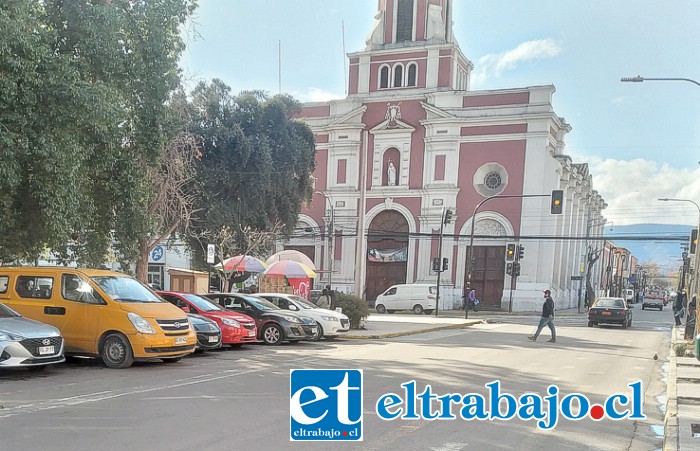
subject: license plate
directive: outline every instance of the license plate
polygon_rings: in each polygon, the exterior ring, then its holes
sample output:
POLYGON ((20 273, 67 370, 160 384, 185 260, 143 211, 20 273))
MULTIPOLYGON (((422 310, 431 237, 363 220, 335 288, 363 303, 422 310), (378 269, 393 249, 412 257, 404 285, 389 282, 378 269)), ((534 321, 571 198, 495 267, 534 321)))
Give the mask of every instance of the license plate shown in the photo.
POLYGON ((54 346, 40 346, 38 349, 39 356, 40 355, 54 354, 55 353, 55 349, 54 346))
POLYGON ((209 336, 208 339, 208 341, 213 343, 218 342, 218 337, 214 336, 209 336))
POLYGON ((602 312, 602 315, 611 315, 612 313, 608 311, 604 311, 606 312, 602 312))
POLYGON ((175 345, 179 345, 186 344, 187 342, 187 337, 175 337, 175 345))
POLYGON ((249 331, 248 334, 249 337, 253 337, 255 336, 255 332, 253 331, 249 331))

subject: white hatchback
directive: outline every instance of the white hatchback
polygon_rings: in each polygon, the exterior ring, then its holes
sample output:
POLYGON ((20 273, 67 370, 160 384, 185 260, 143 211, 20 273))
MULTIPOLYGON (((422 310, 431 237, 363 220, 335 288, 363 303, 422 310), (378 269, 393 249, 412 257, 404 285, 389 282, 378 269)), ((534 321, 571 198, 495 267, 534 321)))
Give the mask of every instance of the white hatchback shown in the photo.
POLYGON ((334 338, 349 331, 350 323, 349 319, 347 315, 330 310, 321 308, 298 296, 294 295, 275 293, 256 293, 256 295, 269 301, 283 309, 300 312, 316 321, 319 326, 318 333, 312 340, 318 340, 323 337, 328 338, 334 338))

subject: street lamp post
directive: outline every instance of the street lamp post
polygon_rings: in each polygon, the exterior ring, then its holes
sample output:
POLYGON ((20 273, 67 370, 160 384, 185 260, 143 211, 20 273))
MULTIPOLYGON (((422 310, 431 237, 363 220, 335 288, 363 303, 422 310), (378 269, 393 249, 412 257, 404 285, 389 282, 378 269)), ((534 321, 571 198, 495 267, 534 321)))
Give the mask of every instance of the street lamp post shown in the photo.
POLYGON ((646 81, 684 81, 692 83, 700 87, 700 82, 691 79, 685 78, 653 78, 643 77, 639 75, 635 77, 622 77, 620 82, 631 82, 640 83, 646 81))

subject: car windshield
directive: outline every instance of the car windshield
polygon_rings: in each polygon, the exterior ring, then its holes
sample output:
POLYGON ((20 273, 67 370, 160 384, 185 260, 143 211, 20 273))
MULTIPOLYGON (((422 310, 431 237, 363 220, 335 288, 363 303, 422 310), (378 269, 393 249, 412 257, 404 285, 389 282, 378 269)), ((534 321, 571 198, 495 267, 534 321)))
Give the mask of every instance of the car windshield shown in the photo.
POLYGON ((312 304, 303 298, 302 298, 298 296, 289 296, 289 299, 293 300, 300 308, 305 309, 313 309, 318 308, 317 306, 312 304))
POLYGON ((3 304, 0 303, 0 318, 2 318, 19 317, 20 315, 8 307, 3 304))
POLYGON ((116 301, 123 302, 146 303, 161 303, 166 302, 159 297, 148 288, 133 278, 126 276, 95 276, 91 279, 99 285, 101 289, 116 301))
POLYGON ((430 294, 437 294, 437 286, 430 286, 429 291, 430 294))
POLYGON ((279 310, 281 309, 269 301, 261 298, 250 296, 242 296, 243 298, 255 307, 262 311, 279 310))
POLYGON ((606 308, 623 308, 625 307, 624 302, 624 300, 620 299, 601 299, 596 302, 595 307, 606 308))
POLYGON ((202 311, 220 311, 225 309, 215 304, 208 300, 196 295, 192 294, 186 294, 182 296, 193 304, 196 308, 202 311))

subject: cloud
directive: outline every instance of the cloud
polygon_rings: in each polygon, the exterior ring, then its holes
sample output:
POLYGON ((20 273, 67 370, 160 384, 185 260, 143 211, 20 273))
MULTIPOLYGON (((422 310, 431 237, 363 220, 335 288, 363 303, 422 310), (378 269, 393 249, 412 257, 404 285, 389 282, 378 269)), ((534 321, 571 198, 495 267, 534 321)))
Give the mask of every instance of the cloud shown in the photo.
POLYGON ((309 87, 306 92, 299 92, 297 91, 290 93, 301 102, 323 102, 336 99, 343 99, 346 97, 345 93, 336 93, 322 90, 322 89, 314 87, 309 87))
POLYGON ((599 192, 609 206, 603 212, 603 216, 617 225, 648 223, 697 225, 699 212, 692 203, 683 201, 661 202, 658 198, 670 198, 691 200, 700 204, 700 169, 678 168, 643 159, 626 160, 606 159, 590 156, 580 161, 588 161, 593 180, 593 188, 599 192))
POLYGON ((479 59, 472 77, 472 82, 477 85, 492 77, 500 77, 504 72, 516 69, 519 64, 536 60, 552 58, 558 55, 561 51, 560 46, 551 38, 528 41, 520 44, 515 48, 499 54, 490 54, 483 56, 479 59))

